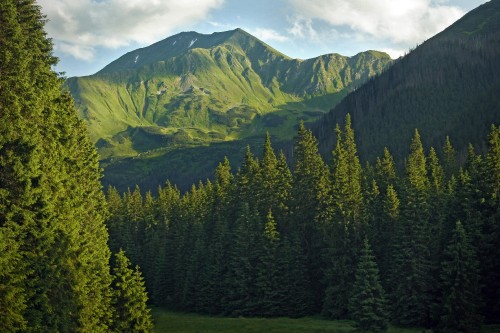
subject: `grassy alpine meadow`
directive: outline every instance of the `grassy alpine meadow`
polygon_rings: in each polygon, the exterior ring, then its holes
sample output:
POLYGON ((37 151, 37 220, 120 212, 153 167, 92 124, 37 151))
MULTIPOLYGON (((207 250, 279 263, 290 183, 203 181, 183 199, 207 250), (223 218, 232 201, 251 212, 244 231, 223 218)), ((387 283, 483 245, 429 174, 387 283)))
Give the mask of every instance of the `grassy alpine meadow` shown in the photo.
MULTIPOLYGON (((332 321, 323 319, 319 317, 305 317, 296 319, 288 318, 233 318, 215 317, 193 314, 173 312, 158 308, 152 310, 155 326, 154 333, 295 333, 293 332, 302 333, 332 333, 357 332, 353 325, 353 322, 345 320, 332 321)), ((430 330, 399 328, 397 327, 390 327, 386 333, 414 333, 433 332, 430 330)), ((482 331, 489 333, 500 332, 500 326, 487 326, 482 331)))

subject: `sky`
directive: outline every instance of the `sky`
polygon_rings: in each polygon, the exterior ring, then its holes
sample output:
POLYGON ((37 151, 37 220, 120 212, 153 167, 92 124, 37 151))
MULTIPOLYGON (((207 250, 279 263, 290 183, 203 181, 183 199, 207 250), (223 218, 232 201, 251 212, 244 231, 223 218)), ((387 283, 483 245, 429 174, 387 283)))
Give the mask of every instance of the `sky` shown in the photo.
POLYGON ((37 0, 47 18, 46 29, 48 36, 54 42, 54 53, 60 60, 55 69, 68 77, 90 75, 127 52, 143 47, 183 31, 194 31, 207 34, 240 28, 250 33, 286 55, 295 58, 306 59, 329 53, 338 53, 349 57, 363 51, 372 50, 386 51, 392 58, 397 58, 450 25, 469 11, 488 1, 485 0, 147 0, 37 0))

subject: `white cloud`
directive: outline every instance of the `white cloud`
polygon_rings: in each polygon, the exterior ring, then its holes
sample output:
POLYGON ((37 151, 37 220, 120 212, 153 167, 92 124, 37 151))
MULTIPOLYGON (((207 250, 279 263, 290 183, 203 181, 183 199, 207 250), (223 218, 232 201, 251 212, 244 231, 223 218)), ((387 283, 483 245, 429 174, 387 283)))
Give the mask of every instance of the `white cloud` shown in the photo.
POLYGON ((409 52, 409 50, 407 49, 399 49, 383 47, 380 51, 387 53, 392 59, 396 59, 400 57, 406 55, 404 54, 409 52))
POLYGON ((255 29, 248 29, 249 33, 262 40, 267 42, 268 41, 285 42, 289 40, 289 38, 272 29, 261 28, 257 28, 255 29))
POLYGON ((96 47, 102 47, 111 49, 138 43, 143 45, 151 43, 165 37, 176 29, 190 25, 206 18, 211 10, 221 6, 225 0, 151 0, 147 1, 139 0, 80 0, 76 1, 60 0, 38 0, 43 12, 49 20, 46 27, 49 37, 53 38, 57 50, 74 56, 79 59, 91 60, 94 56, 96 47))
POLYGON ((302 38, 308 38, 313 40, 317 39, 318 34, 312 25, 312 19, 308 18, 298 15, 287 19, 291 23, 292 27, 288 29, 288 33, 295 37, 302 38))
POLYGON ((307 24, 311 25, 310 20, 318 19, 334 26, 342 26, 347 27, 356 33, 360 33, 378 39, 387 39, 394 43, 402 45, 414 45, 421 42, 442 30, 461 17, 464 13, 460 8, 447 5, 442 1, 422 0, 287 0, 302 17, 302 21, 293 22, 290 32, 298 36, 303 35, 307 24))

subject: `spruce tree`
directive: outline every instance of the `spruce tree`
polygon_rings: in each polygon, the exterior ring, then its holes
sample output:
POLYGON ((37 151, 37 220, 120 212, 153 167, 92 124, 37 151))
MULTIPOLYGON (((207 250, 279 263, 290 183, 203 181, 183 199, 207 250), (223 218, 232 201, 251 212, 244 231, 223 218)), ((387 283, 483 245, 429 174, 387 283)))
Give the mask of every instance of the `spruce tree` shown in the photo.
POLYGON ((452 236, 446 249, 444 255, 444 260, 441 268, 442 292, 441 313, 439 325, 441 329, 450 332, 479 332, 482 318, 479 313, 480 309, 480 293, 478 263, 474 249, 471 245, 464 229, 460 221, 458 221, 452 236))
POLYGON ((336 206, 335 217, 342 219, 344 223, 353 223, 356 227, 361 221, 361 214, 363 201, 362 188, 362 169, 357 154, 357 150, 354 136, 354 132, 351 126, 351 119, 348 113, 345 119, 345 126, 343 131, 337 128, 337 144, 334 153, 332 173, 333 183, 333 199, 336 206))
POLYGON ((375 175, 378 185, 383 189, 387 188, 388 185, 396 186, 397 180, 397 175, 394 160, 387 147, 385 147, 382 158, 377 157, 375 167, 375 175))
POLYGON ((292 174, 288 166, 286 159, 285 154, 281 151, 278 159, 277 166, 276 165, 278 177, 276 184, 277 190, 276 194, 278 198, 277 202, 279 202, 278 206, 275 210, 275 215, 277 222, 279 231, 282 233, 287 233, 290 225, 286 222, 289 222, 290 206, 292 186, 292 174))
POLYGON ((125 213, 124 229, 123 229, 125 244, 122 245, 125 252, 127 252, 130 259, 134 264, 139 264, 142 254, 142 243, 144 230, 140 227, 143 220, 143 199, 140 188, 136 185, 132 193, 129 188, 124 195, 123 201, 125 213))
POLYGON ((278 184, 279 178, 278 162, 276 156, 272 147, 269 133, 267 133, 266 137, 261 162, 260 160, 260 165, 257 182, 258 190, 258 202, 260 216, 265 216, 269 210, 276 211, 280 204, 280 198, 278 194, 279 190, 278 184))
POLYGON ((365 238, 363 250, 357 266, 352 294, 349 301, 350 316, 355 322, 357 327, 364 331, 372 331, 377 332, 386 330, 388 326, 388 317, 386 300, 384 291, 380 283, 379 272, 375 259, 371 251, 367 238, 365 238))
POLYGON ((306 129, 302 122, 299 126, 298 135, 294 148, 294 163, 292 193, 292 198, 290 208, 290 220, 291 224, 290 229, 295 229, 296 234, 299 238, 305 255, 308 268, 308 279, 312 285, 310 289, 312 292, 316 311, 321 308, 324 287, 321 282, 323 278, 323 262, 322 253, 324 245, 324 241, 320 231, 320 226, 326 218, 317 218, 323 214, 324 209, 323 202, 328 201, 328 192, 330 187, 329 182, 329 172, 318 151, 317 141, 310 130, 306 129))
POLYGON ((393 265, 394 242, 396 235, 396 231, 400 223, 399 215, 400 217, 400 200, 396 191, 392 185, 388 185, 383 203, 383 210, 382 219, 386 219, 384 224, 385 229, 381 238, 381 245, 385 248, 380 251, 380 258, 376 257, 379 264, 382 282, 385 291, 389 294, 392 290, 393 285, 390 283, 391 271, 392 270, 391 265, 393 265))
POLYGON ((455 150, 451 143, 449 136, 446 136, 445 143, 442 149, 443 153, 443 168, 446 180, 450 180, 451 176, 456 174, 458 168, 457 167, 457 155, 455 150))
MULTIPOLYGON (((258 246, 255 241, 256 239, 255 228, 259 223, 259 217, 255 210, 251 211, 248 203, 242 202, 237 210, 238 217, 235 222, 234 231, 229 243, 227 270, 224 294, 224 308, 225 314, 233 316, 250 315, 255 315, 257 301, 256 274, 255 265, 257 256, 255 250, 258 246)), ((220 279, 220 275, 214 278, 220 279)))
POLYGON ((21 313, 16 305, 12 314, 18 327, 21 314, 27 324, 23 330, 28 332, 75 331, 107 332, 110 318, 109 286, 110 280, 108 261, 107 233, 103 222, 106 212, 100 182, 100 172, 95 149, 88 138, 86 128, 78 118, 69 94, 61 89, 62 81, 52 69, 57 60, 52 56, 52 46, 43 29, 45 19, 33 0, 17 1, 2 0, 0 4, 0 87, 0 188, 0 228, 5 228, 1 233, 17 259, 10 261, 6 268, 15 263, 12 272, 18 272, 7 281, 8 289, 23 281, 19 302, 27 304, 21 313))
POLYGON ((126 243, 125 239, 127 234, 125 227, 125 215, 123 202, 121 197, 118 191, 114 187, 110 186, 107 191, 107 197, 106 195, 108 210, 110 215, 106 221, 107 229, 108 227, 109 238, 108 242, 111 252, 118 252, 120 248, 124 248, 126 243))
POLYGON ((131 268, 131 264, 122 250, 115 255, 115 266, 113 270, 113 294, 112 301, 115 308, 114 318, 112 328, 117 332, 142 333, 151 332, 153 327, 150 311, 147 307, 146 303, 148 299, 143 278, 137 265, 135 270, 131 268))
POLYGON ((299 237, 292 233, 281 239, 280 246, 278 250, 277 262, 279 283, 280 288, 279 295, 284 297, 280 307, 281 313, 276 314, 291 317, 301 317, 312 313, 313 299, 310 290, 310 285, 307 268, 305 255, 303 253, 299 237))
POLYGON ((329 231, 328 239, 327 262, 325 269, 325 277, 328 284, 325 295, 325 300, 322 313, 326 316, 332 318, 345 318, 348 312, 348 304, 358 252, 361 248, 362 220, 363 204, 362 181, 362 171, 358 156, 349 114, 346 118, 344 131, 340 130, 339 126, 336 127, 337 137, 336 145, 333 153, 332 184, 333 207, 331 221, 327 227, 329 231))
POLYGON ((500 152, 500 126, 492 125, 488 138, 488 150, 485 156, 483 168, 479 166, 478 169, 483 169, 482 177, 485 181, 484 188, 483 214, 482 236, 479 248, 482 283, 484 284, 483 293, 483 298, 485 302, 485 315, 487 321, 491 322, 500 323, 500 263, 498 259, 500 255, 500 152))
POLYGON ((258 310, 257 314, 264 316, 275 316, 279 314, 281 309, 280 306, 283 306, 283 294, 279 292, 281 287, 279 283, 277 260, 277 254, 280 238, 276 223, 271 210, 269 210, 262 234, 262 247, 258 265, 256 268, 257 272, 256 283, 258 290, 258 310))
POLYGON ((406 167, 406 174, 400 223, 396 227, 393 254, 393 261, 391 278, 392 290, 391 297, 393 316, 394 321, 403 326, 425 326, 429 324, 430 310, 430 291, 431 285, 435 284, 430 275, 431 267, 429 243, 431 235, 429 225, 429 193, 430 185, 427 173, 427 162, 417 129, 411 144, 411 150, 406 167))

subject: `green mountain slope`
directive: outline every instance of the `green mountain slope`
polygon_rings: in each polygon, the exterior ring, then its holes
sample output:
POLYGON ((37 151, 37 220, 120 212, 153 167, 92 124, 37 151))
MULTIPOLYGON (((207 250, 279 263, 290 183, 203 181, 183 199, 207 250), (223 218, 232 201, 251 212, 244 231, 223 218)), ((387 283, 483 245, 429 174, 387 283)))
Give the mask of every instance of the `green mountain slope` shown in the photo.
MULTIPOLYGON (((155 172, 173 150, 208 147, 209 152, 211 144, 237 141, 244 146, 250 138, 269 131, 280 139, 291 138, 295 132, 294 126, 301 120, 312 122, 351 91, 392 63, 388 54, 375 51, 367 51, 352 57, 330 54, 307 60, 291 59, 240 29, 205 35, 192 32, 180 33, 150 46, 127 53, 94 75, 67 79, 67 84, 75 100, 80 114, 88 123, 91 137, 96 143, 106 170, 114 168, 109 182, 122 186, 121 176, 130 181, 125 186, 141 180, 121 174, 121 169, 135 169, 134 163, 155 172), (117 170, 114 163, 120 163, 117 170)), ((162 181, 172 173, 161 166, 162 181)), ((188 184, 200 176, 190 169, 191 176, 188 184)), ((218 162, 223 156, 216 154, 209 162, 218 162)), ((138 169, 141 179, 145 174, 138 169)))
POLYGON ((473 10, 444 31, 425 42, 393 65, 381 75, 375 78, 348 96, 312 127, 318 137, 322 151, 327 157, 335 145, 333 129, 336 123, 342 123, 346 113, 350 113, 359 143, 359 151, 362 158, 370 160, 380 155, 386 145, 396 157, 406 156, 412 134, 417 127, 426 146, 442 147, 447 134, 463 159, 469 142, 479 148, 484 147, 484 140, 492 123, 500 124, 500 40, 500 1, 493 0, 473 10))

